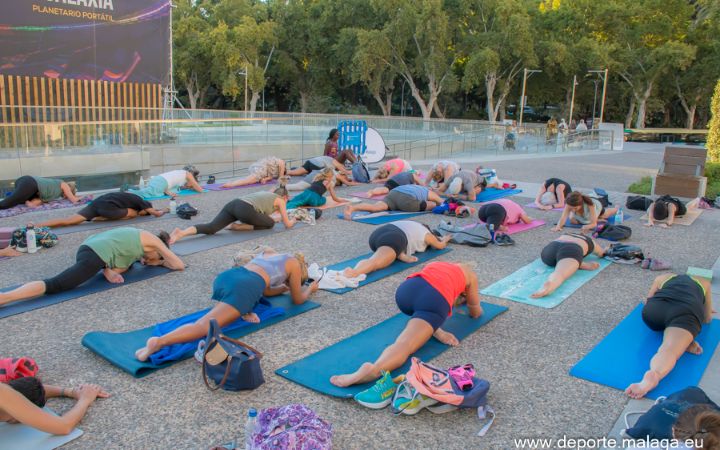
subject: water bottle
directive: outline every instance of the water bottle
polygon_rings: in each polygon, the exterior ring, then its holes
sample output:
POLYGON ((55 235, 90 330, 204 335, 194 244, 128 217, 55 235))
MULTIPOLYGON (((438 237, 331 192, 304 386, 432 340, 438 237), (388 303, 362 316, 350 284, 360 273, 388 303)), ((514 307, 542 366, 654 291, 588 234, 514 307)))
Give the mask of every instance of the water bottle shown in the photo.
POLYGON ((614 224, 617 225, 622 224, 622 223, 624 219, 624 215, 622 207, 619 207, 614 217, 614 224))
POLYGON ((139 189, 141 189, 145 188, 146 184, 144 179, 143 176, 141 176, 138 185, 139 189))
POLYGON ((36 235, 33 224, 28 224, 26 228, 26 240, 28 253, 36 253, 38 249, 36 239, 36 235))
POLYGON ((172 214, 176 214, 177 208, 177 203, 175 199, 171 199, 170 204, 169 202, 170 213, 172 214))
POLYGON ((248 412, 248 416, 247 421, 245 427, 245 450, 253 450, 253 436, 256 431, 257 423, 257 410, 251 407, 248 412))
POLYGON ((495 239, 495 231, 494 224, 488 224, 488 229, 490 233, 491 237, 491 239, 494 243, 495 239))

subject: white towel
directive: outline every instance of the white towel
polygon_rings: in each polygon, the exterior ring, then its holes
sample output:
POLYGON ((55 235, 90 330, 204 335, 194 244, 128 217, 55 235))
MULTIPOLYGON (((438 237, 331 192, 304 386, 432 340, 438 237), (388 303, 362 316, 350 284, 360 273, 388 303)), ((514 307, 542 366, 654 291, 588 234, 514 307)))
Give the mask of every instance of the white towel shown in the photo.
POLYGON ((320 279, 319 288, 324 290, 348 288, 357 288, 360 282, 366 279, 365 273, 357 277, 350 278, 343 275, 343 271, 329 270, 326 268, 322 268, 316 263, 312 263, 308 268, 308 277, 315 279, 320 279))

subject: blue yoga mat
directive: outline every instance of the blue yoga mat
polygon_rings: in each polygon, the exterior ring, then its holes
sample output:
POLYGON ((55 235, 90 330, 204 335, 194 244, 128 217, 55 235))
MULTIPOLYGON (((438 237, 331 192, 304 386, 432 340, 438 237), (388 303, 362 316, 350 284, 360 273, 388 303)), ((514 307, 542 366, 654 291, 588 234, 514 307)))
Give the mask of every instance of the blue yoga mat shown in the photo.
MULTIPOLYGON (((631 384, 640 381, 647 370, 651 359, 658 349, 662 341, 662 333, 650 330, 642 320, 642 304, 640 304, 582 359, 570 371, 570 375, 600 384, 624 390, 631 384)), ((684 354, 678 361, 674 369, 662 380, 656 388, 648 393, 646 397, 652 399, 668 395, 690 386, 697 386, 715 351, 720 339, 720 320, 712 320, 711 324, 705 324, 696 339, 703 349, 702 355, 684 354)))
MULTIPOLYGON (((291 364, 278 369, 275 373, 300 385, 327 395, 343 398, 351 398, 357 393, 370 387, 373 383, 352 386, 343 388, 332 385, 329 380, 332 375, 354 372, 362 363, 375 361, 385 348, 394 342, 411 317, 402 314, 398 314, 378 324, 291 364)), ((441 328, 452 333, 461 341, 509 308, 503 306, 482 302, 483 314, 479 319, 471 319, 465 307, 457 308, 441 328)), ((432 338, 422 348, 412 355, 424 361, 430 361, 450 347, 432 338)), ((407 372, 410 366, 410 357, 404 365, 392 372, 393 377, 407 372)))
MULTIPOLYGON (((186 189, 188 190, 183 190, 177 191, 176 195, 179 196, 187 196, 201 194, 201 193, 191 189, 186 189)), ((150 201, 165 199, 170 199, 171 197, 167 195, 161 195, 163 196, 159 196, 144 198, 145 200, 150 201)), ((201 192, 204 193, 209 192, 207 191, 209 190, 205 189, 201 192)))
MULTIPOLYGON (((174 360, 169 360, 161 364, 154 364, 150 361, 140 362, 134 356, 136 350, 144 346, 147 340, 155 334, 157 326, 162 327, 170 322, 180 323, 190 321, 194 318, 204 315, 209 309, 205 309, 165 323, 133 331, 115 333, 98 331, 87 333, 82 340, 82 344, 95 353, 134 377, 141 378, 155 371, 172 365, 182 360, 192 357, 197 345, 197 341, 189 346, 187 351, 174 352, 174 360)), ((279 315, 275 313, 256 325, 241 321, 236 322, 222 330, 228 336, 236 339, 295 316, 319 307, 318 303, 308 301, 301 305, 294 305, 288 295, 284 295, 267 299, 267 305, 273 308, 281 308, 284 312, 279 315)))
MULTIPOLYGON (((370 214, 364 213, 353 213, 352 220, 356 222, 374 225, 384 224, 399 220, 402 220, 421 215, 431 213, 431 211, 412 212, 396 211, 386 211, 382 213, 374 213, 370 214), (367 215, 371 215, 371 217, 363 217, 367 215)), ((337 214, 338 218, 343 219, 343 214, 337 214)))
POLYGON ((477 195, 474 202, 482 203, 483 202, 487 202, 519 194, 523 192, 521 189, 505 189, 487 188, 477 195))
POLYGON ((584 284, 595 277, 598 273, 611 264, 610 261, 592 255, 585 258, 586 262, 598 262, 601 267, 593 271, 579 270, 570 278, 563 283, 556 291, 545 297, 537 299, 531 298, 530 295, 539 289, 554 269, 544 264, 540 259, 536 260, 504 278, 481 290, 481 294, 546 308, 554 308, 560 304, 584 284))
MULTIPOLYGON (((88 295, 120 287, 128 284, 153 278, 170 272, 170 269, 160 266, 144 266, 139 263, 135 263, 130 269, 123 273, 124 283, 117 284, 109 283, 104 277, 102 273, 98 273, 94 278, 71 290, 49 295, 45 295, 26 300, 13 303, 0 307, 0 319, 33 310, 49 306, 88 295)), ((0 289, 0 291, 5 292, 16 288, 18 285, 7 288, 0 289)))
MULTIPOLYGON (((427 251, 413 254, 419 259, 414 263, 405 263, 397 260, 387 267, 377 271, 370 273, 364 281, 360 282, 358 287, 361 287, 402 271, 408 268, 423 264, 433 258, 451 251, 451 249, 447 248, 440 250, 429 248, 427 251)), ((373 253, 368 254, 326 267, 331 270, 342 270, 349 267, 354 267, 356 263, 363 259, 369 258, 373 253)), ((324 289, 337 294, 343 294, 355 290, 352 288, 344 288, 342 289, 324 289)))

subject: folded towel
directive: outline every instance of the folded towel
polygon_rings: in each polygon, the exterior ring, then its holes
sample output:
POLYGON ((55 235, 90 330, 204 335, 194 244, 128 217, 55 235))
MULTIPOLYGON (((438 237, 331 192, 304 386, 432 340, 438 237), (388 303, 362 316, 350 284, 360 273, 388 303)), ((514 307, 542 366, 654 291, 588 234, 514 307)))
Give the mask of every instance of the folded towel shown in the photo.
POLYGON ((321 268, 317 263, 313 263, 308 268, 308 277, 315 279, 321 279, 319 285, 319 289, 328 289, 357 288, 360 282, 364 281, 367 275, 363 274, 357 277, 350 278, 343 275, 343 271, 333 270, 329 270, 326 268, 321 268))

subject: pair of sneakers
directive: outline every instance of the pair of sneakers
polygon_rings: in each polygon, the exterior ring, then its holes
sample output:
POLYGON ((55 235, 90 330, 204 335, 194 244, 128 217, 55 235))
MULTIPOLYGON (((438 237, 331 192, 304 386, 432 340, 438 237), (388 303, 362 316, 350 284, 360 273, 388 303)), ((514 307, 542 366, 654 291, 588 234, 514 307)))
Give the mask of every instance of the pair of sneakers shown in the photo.
POLYGON ((386 407, 392 403, 392 409, 395 414, 415 415, 424 408, 438 404, 438 401, 424 395, 417 393, 410 383, 406 381, 404 375, 399 376, 393 379, 389 372, 383 372, 381 378, 371 387, 355 395, 354 399, 363 406, 373 409, 381 409, 386 407))

